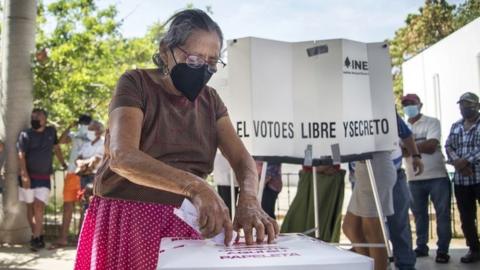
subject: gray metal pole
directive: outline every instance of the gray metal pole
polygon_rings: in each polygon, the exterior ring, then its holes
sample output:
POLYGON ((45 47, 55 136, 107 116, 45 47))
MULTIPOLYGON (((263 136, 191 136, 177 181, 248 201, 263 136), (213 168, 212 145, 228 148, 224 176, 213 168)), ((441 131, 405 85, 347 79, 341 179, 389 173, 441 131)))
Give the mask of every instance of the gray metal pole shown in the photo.
POLYGON ((317 178, 316 167, 314 166, 312 166, 312 176, 313 186, 314 204, 314 208, 315 228, 315 237, 318 238, 319 238, 319 225, 318 206, 318 197, 317 182, 317 178))
POLYGON ((387 234, 385 223, 386 219, 384 216, 382 207, 380 201, 376 184, 375 178, 372 167, 371 160, 366 160, 366 164, 373 193, 376 207, 379 218, 380 223, 383 236, 385 243, 385 248, 386 248, 389 259, 393 257, 392 251, 390 246, 389 237, 388 232, 387 234))

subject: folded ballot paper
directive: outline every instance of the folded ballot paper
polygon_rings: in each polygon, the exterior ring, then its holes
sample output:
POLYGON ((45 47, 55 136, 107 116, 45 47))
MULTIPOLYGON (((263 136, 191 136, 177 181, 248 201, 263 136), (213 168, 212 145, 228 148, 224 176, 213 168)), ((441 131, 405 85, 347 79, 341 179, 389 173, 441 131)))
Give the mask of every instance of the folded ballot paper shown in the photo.
POLYGON ((323 242, 301 234, 281 234, 273 244, 247 245, 243 240, 228 247, 208 240, 195 240, 188 238, 165 238, 161 240, 157 270, 201 269, 206 270, 232 269, 291 270, 309 270, 318 269, 341 270, 373 270, 373 259, 335 247, 323 242))
MULTIPOLYGON (((200 228, 198 222, 198 213, 196 207, 187 199, 185 199, 182 204, 181 207, 174 210, 174 214, 198 232, 200 233, 200 228)), ((222 229, 221 233, 210 239, 217 244, 224 244, 225 235, 222 229)), ((237 232, 233 231, 233 236, 230 245, 232 244, 237 236, 237 232)))

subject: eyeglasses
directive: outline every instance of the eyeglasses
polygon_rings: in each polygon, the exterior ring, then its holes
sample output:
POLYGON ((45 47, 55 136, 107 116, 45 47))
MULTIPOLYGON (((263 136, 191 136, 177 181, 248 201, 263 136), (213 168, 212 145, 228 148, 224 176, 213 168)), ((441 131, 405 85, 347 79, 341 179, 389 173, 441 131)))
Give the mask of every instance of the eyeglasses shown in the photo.
MULTIPOLYGON (((220 64, 223 69, 226 65, 226 63, 221 59, 210 61, 205 60, 203 57, 193 54, 191 54, 186 51, 178 46, 176 46, 186 57, 185 63, 190 67, 195 68, 200 68, 205 65, 207 65, 208 72, 215 73, 217 72, 217 65, 220 64)), ((172 49, 172 55, 175 55, 173 54, 173 50, 172 49)))

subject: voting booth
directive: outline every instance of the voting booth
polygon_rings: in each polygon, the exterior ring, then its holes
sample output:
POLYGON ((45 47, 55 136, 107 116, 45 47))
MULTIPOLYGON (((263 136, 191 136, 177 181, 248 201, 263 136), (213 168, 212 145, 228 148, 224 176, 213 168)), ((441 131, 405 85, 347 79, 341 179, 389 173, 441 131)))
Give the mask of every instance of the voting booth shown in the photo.
POLYGON ((238 134, 252 155, 266 160, 274 158, 286 163, 303 163, 305 147, 311 143, 315 160, 329 159, 332 155, 332 144, 337 146, 343 161, 354 159, 356 155, 360 155, 376 151, 391 150, 397 147, 397 131, 391 75, 391 67, 387 43, 364 43, 341 39, 292 43, 248 37, 228 41, 228 64, 226 69, 214 76, 209 84, 215 87, 227 105, 231 119, 238 134))
MULTIPOLYGON (((365 43, 343 39, 321 40, 302 42, 285 42, 249 37, 228 41, 228 68, 219 71, 208 84, 217 89, 228 108, 230 117, 238 135, 252 155, 258 160, 309 165, 332 164, 367 159, 367 167, 369 171, 370 179, 375 179, 369 160, 371 152, 388 151, 398 148, 398 136, 391 70, 391 63, 387 42, 365 43)), ((347 269, 340 255, 334 261, 338 268, 315 266, 287 266, 281 269, 347 269)), ((371 180, 372 188, 379 217, 384 220, 375 181, 371 180)), ((392 255, 384 222, 380 222, 388 254, 392 255)), ((264 185, 266 166, 263 166, 260 183, 259 200, 264 185)), ((318 211, 315 210, 315 230, 318 238, 318 211)), ((313 166, 313 188, 316 192, 316 170, 313 166)), ((317 208, 317 195, 314 191, 314 204, 317 208)), ((254 269, 280 269, 266 266, 254 269)), ((353 269, 364 269, 359 266, 353 269)))
POLYGON ((373 259, 343 250, 306 236, 298 234, 286 234, 281 236, 272 244, 253 245, 248 246, 243 243, 236 244, 229 247, 216 244, 212 241, 206 240, 194 240, 183 238, 164 238, 161 242, 157 270, 201 269, 206 270, 235 269, 288 270, 295 270, 299 269, 306 270, 319 270, 323 269, 334 270, 373 270, 373 259))

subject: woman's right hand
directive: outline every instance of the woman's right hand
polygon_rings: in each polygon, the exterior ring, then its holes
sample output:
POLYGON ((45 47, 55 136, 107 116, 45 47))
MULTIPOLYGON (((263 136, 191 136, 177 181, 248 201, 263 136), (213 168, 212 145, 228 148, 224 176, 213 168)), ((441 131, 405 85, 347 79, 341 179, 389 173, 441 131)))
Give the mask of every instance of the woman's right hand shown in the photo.
POLYGON ((233 226, 229 215, 229 211, 222 199, 219 196, 206 182, 201 182, 190 188, 190 198, 192 202, 198 210, 200 231, 204 238, 211 238, 220 233, 224 228, 225 238, 224 244, 227 245, 231 242, 233 235, 233 226))

